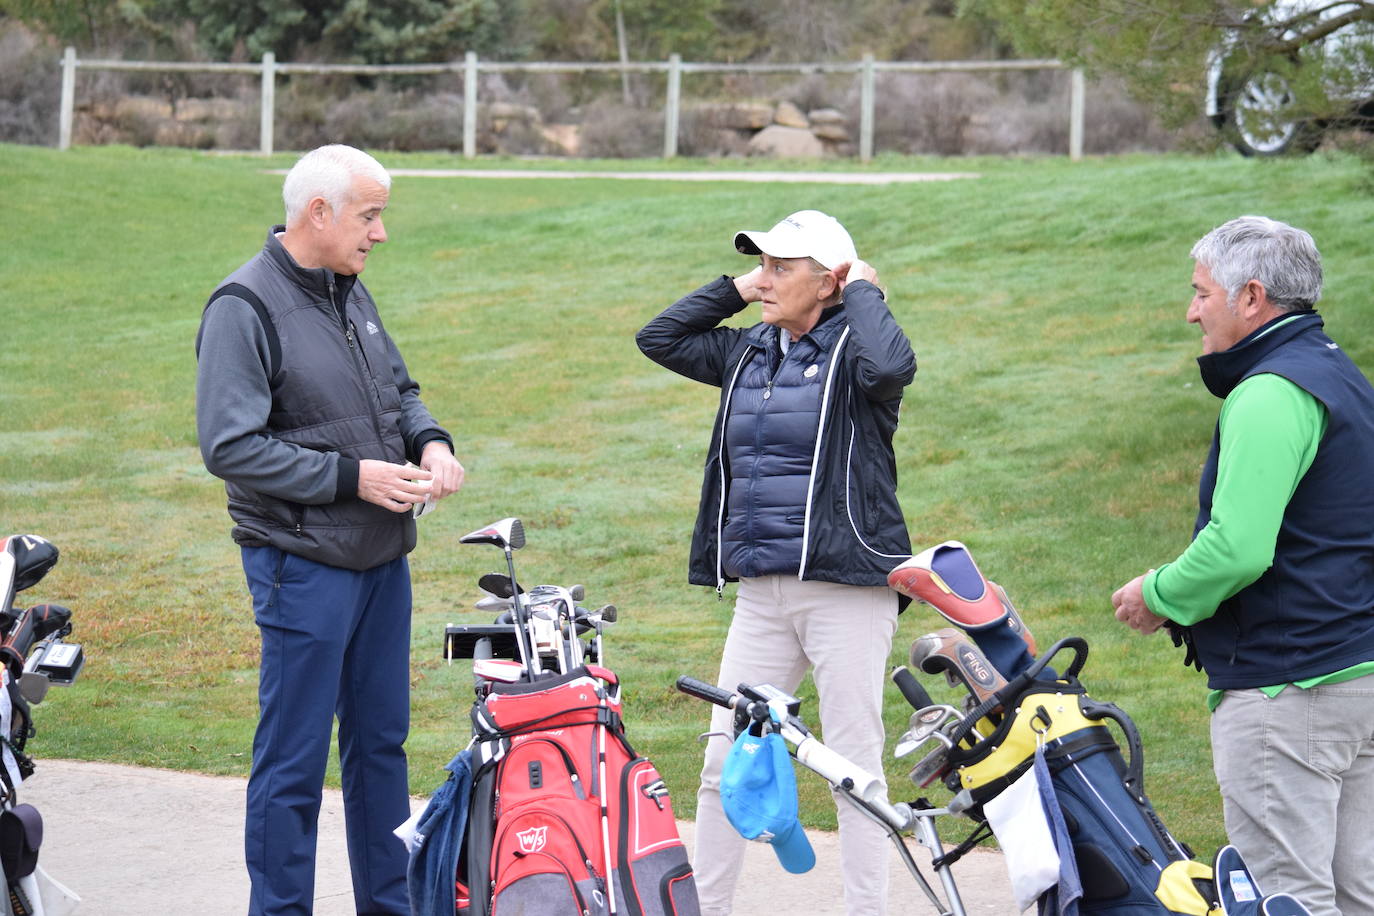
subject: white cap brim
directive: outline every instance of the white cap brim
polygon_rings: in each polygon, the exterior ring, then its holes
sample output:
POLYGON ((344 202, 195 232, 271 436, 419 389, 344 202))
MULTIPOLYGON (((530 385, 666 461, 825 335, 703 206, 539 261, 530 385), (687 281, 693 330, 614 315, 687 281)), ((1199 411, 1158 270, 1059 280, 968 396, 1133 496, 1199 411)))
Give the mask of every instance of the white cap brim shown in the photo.
POLYGON ((803 239, 798 239, 795 232, 781 235, 765 231, 741 231, 736 234, 734 241, 735 248, 740 252, 747 255, 767 254, 776 258, 799 258, 812 256, 803 239))
POLYGON ((767 231, 738 231, 733 238, 736 251, 748 255, 767 255, 779 259, 811 258, 830 270, 857 259, 857 253, 852 240, 842 225, 832 217, 819 211, 805 210, 790 215, 767 231))

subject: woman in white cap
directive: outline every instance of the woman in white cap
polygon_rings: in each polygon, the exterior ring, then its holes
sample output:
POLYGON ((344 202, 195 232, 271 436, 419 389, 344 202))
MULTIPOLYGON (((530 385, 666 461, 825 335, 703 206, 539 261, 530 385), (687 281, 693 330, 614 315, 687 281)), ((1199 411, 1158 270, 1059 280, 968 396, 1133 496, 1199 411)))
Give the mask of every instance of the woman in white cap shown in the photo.
MULTIPOLYGON (((689 294, 656 317, 637 334, 639 349, 661 366, 721 389, 720 408, 713 428, 689 565, 689 581, 722 590, 727 580, 740 582, 717 683, 732 690, 742 681, 769 682, 791 693, 813 666, 826 744, 872 772, 882 774, 882 695, 886 663, 897 621, 899 596, 886 586, 887 573, 912 553, 897 496, 893 440, 903 391, 917 368, 911 345, 886 305, 874 268, 859 259, 849 233, 831 216, 809 209, 790 215, 766 232, 741 231, 733 239, 738 252, 759 257, 759 266, 737 278, 722 277, 689 294), (762 322, 747 328, 718 326, 753 302, 761 302, 762 322)), ((719 780, 730 740, 715 736, 708 742, 698 799, 695 869, 703 914, 729 914, 744 845, 720 808, 719 780)), ((883 913, 887 893, 886 839, 882 829, 849 805, 838 806, 845 906, 849 915, 883 913)), ((715 709, 711 731, 730 733, 730 711, 715 709)))

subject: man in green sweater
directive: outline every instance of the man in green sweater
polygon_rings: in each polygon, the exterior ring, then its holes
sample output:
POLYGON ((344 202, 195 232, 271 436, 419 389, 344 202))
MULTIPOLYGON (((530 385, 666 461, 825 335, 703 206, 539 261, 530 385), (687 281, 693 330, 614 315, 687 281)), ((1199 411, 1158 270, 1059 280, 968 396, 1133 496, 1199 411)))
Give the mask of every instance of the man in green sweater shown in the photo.
POLYGON ((1319 916, 1374 915, 1374 677, 1374 387, 1324 331, 1315 307, 1322 285, 1321 258, 1309 233, 1263 217, 1246 216, 1219 226, 1194 245, 1193 297, 1186 319, 1202 328, 1201 379, 1223 405, 1201 479, 1194 540, 1178 558, 1126 583, 1111 596, 1116 618, 1146 635, 1166 625, 1208 674, 1214 767, 1222 795, 1227 832, 1267 893, 1287 892, 1319 916))

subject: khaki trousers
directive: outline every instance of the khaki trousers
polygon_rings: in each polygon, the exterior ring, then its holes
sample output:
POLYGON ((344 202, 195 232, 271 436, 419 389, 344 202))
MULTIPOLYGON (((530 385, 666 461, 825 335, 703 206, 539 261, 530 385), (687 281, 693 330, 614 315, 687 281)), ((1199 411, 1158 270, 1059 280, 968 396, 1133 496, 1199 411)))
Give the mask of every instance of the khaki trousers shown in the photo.
MULTIPOLYGON (((800 580, 794 575, 741 579, 717 684, 733 691, 741 683, 769 683, 793 694, 810 668, 819 694, 818 708, 802 708, 802 719, 831 748, 873 774, 882 775, 883 727, 881 709, 887 661, 897 623, 897 595, 887 587, 864 587, 800 580)), ((729 737, 713 736, 708 740, 698 796, 694 868, 703 916, 730 914, 745 842, 728 822, 720 803, 719 782, 722 765, 732 742, 729 737)), ((886 910, 888 841, 882 829, 848 802, 837 799, 843 896, 848 916, 881 916, 886 910)), ((732 712, 713 706, 711 732, 731 733, 732 712)), ((798 782, 821 778, 798 766, 798 782)), ((779 865, 777 881, 789 878, 779 865)))
POLYGON ((1238 848, 1262 893, 1289 892, 1315 916, 1374 916, 1374 674, 1351 680, 1307 689, 1290 686, 1271 699, 1257 689, 1227 690, 1211 721, 1214 767, 1223 799, 1228 840, 1238 848))

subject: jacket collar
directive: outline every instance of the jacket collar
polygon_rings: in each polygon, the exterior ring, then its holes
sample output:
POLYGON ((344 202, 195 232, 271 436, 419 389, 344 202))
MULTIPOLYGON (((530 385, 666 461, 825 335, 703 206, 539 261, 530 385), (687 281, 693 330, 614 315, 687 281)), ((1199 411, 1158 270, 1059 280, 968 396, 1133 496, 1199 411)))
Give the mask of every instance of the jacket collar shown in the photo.
MULTIPOLYGON (((843 303, 825 308, 818 319, 817 324, 797 341, 809 338, 821 349, 826 349, 842 331, 845 323, 834 318, 843 314, 843 303)), ((777 346, 779 329, 775 325, 761 323, 752 328, 746 337, 751 345, 766 349, 772 344, 777 346)))
POLYGON ((1203 382, 1214 396, 1225 399, 1259 361, 1287 342, 1302 334, 1321 330, 1324 322, 1315 310, 1308 309, 1283 314, 1264 324, 1227 350, 1198 356, 1197 360, 1203 382))
POLYGON ((269 229, 264 247, 264 253, 268 260, 294 284, 330 302, 331 290, 337 298, 337 302, 344 302, 357 280, 357 275, 339 275, 326 268, 302 268, 282 243, 279 235, 287 228, 279 223, 269 229))

